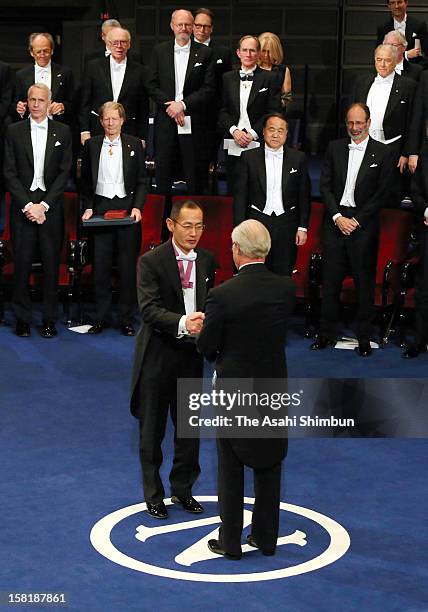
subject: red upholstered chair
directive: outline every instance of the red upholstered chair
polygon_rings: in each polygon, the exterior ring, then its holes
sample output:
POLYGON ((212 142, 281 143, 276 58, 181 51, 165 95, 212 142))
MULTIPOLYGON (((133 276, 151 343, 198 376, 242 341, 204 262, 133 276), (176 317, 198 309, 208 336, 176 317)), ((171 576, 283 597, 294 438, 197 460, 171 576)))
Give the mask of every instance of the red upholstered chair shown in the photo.
MULTIPOLYGON (((64 204, 64 239, 60 259, 58 287, 63 304, 65 321, 66 325, 71 323, 71 312, 76 280, 76 267, 77 221, 79 210, 79 200, 76 193, 66 193, 64 204)), ((12 244, 10 238, 10 195, 6 193, 5 204, 5 215, 3 232, 0 238, 0 320, 4 319, 4 306, 6 299, 10 296, 13 283, 13 276, 14 272, 12 244)), ((42 264, 36 255, 33 265, 33 270, 30 276, 30 286, 33 294, 38 295, 39 291, 40 272, 42 271, 42 264)))
POLYGON ((220 268, 216 271, 216 285, 220 284, 233 276, 234 270, 231 249, 231 234, 233 227, 233 198, 225 196, 174 196, 172 201, 191 200, 201 205, 204 211, 204 222, 206 226, 201 238, 199 245, 213 253, 220 268))
POLYGON ((312 202, 310 215, 308 237, 305 245, 298 247, 296 263, 292 275, 292 279, 296 287, 296 294, 297 298, 304 301, 305 313, 305 335, 310 337, 313 323, 314 314, 312 308, 315 302, 311 297, 311 293, 317 293, 317 285, 311 285, 309 272, 311 263, 311 257, 321 252, 321 230, 324 217, 324 205, 319 202, 312 202))
MULTIPOLYGON (((381 344, 387 343, 399 305, 400 285, 400 275, 407 257, 413 221, 413 214, 407 211, 390 209, 383 209, 380 214, 380 231, 376 273, 375 304, 381 315, 380 334, 381 344)), ((354 283, 352 277, 348 276, 343 281, 341 297, 341 302, 346 305, 354 304, 356 300, 354 283)), ((321 263, 322 255, 315 255, 312 262, 311 274, 311 282, 318 286, 318 299, 322 292, 321 263)), ((315 304, 311 307, 315 310, 315 304)))

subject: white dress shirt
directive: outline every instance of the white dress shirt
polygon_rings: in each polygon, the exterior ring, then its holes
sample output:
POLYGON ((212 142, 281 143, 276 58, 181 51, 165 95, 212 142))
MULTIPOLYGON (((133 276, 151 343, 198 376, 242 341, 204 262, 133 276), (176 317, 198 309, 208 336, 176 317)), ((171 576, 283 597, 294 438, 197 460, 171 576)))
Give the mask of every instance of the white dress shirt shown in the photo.
POLYGON ((44 166, 48 129, 48 118, 46 117, 41 123, 37 123, 30 117, 31 138, 33 151, 34 169, 34 174, 32 183, 29 191, 34 191, 38 189, 46 191, 44 180, 44 166))
POLYGON ((374 139, 385 144, 389 144, 401 138, 401 134, 391 139, 385 139, 383 125, 384 116, 391 92, 395 75, 395 71, 390 74, 386 77, 384 77, 377 75, 368 93, 367 100, 367 104, 370 110, 371 118, 371 125, 369 129, 370 136, 374 139))
POLYGON ((175 101, 183 101, 183 94, 185 78, 189 59, 191 42, 189 40, 187 44, 181 47, 176 41, 174 44, 174 60, 175 82, 175 101))
POLYGON ((278 216, 284 213, 284 209, 282 197, 282 179, 283 157, 283 147, 275 151, 266 145, 265 146, 266 187, 266 204, 263 213, 270 216, 273 213, 278 216))
POLYGON ((110 70, 111 80, 113 95, 113 101, 117 102, 122 86, 124 78, 127 62, 127 57, 121 62, 116 62, 110 54, 110 70))
MULTIPOLYGON (((365 140, 358 144, 353 141, 348 145, 349 151, 346 181, 344 191, 339 205, 354 208, 356 207, 354 196, 356 182, 359 170, 365 154, 369 139, 368 136, 365 140)), ((334 222, 339 214, 333 216, 334 222)))
POLYGON ((95 194, 111 199, 116 196, 120 198, 126 197, 126 193, 125 189, 123 171, 122 145, 120 136, 112 141, 107 137, 104 138, 99 161, 98 177, 95 194))
MULTIPOLYGON (((191 288, 183 289, 183 296, 186 314, 180 318, 177 333, 177 337, 181 337, 189 334, 185 324, 186 318, 189 314, 195 312, 196 308, 196 270, 197 260, 193 261, 193 265, 189 281, 193 284, 191 288)), ((179 256, 190 257, 197 255, 192 249, 186 256, 184 253, 176 244, 172 239, 173 246, 179 256)), ((187 270, 187 266, 191 263, 187 261, 183 261, 184 274, 187 270)))
POLYGON ((406 24, 407 18, 407 14, 405 14, 403 21, 398 21, 394 18, 393 17, 394 30, 399 32, 405 37, 406 24))
MULTIPOLYGON (((229 130, 231 135, 233 136, 233 132, 237 129, 243 130, 244 129, 248 132, 253 136, 254 140, 258 140, 258 134, 252 129, 250 121, 247 110, 248 102, 252 87, 254 81, 240 81, 240 116, 239 121, 237 126, 233 125, 229 130)), ((254 74, 256 67, 251 70, 245 70, 241 67, 240 73, 249 74, 254 74)))
POLYGON ((51 74, 51 62, 49 62, 46 67, 41 67, 35 62, 34 70, 35 74, 34 79, 35 77, 35 83, 43 83, 51 90, 52 77, 51 74))
POLYGON ((395 72, 400 75, 401 75, 404 69, 403 60, 395 66, 395 72))

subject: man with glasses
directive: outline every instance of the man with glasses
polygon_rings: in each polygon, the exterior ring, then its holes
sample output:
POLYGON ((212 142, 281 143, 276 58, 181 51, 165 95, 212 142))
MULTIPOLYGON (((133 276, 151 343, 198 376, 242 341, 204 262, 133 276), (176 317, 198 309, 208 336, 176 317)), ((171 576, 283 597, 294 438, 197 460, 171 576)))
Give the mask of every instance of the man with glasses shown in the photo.
POLYGON ((408 44, 403 34, 397 30, 393 30, 386 35, 383 41, 383 45, 390 45, 396 49, 397 57, 397 63, 395 67, 395 72, 401 76, 402 75, 413 80, 418 81, 423 70, 422 66, 414 63, 410 63, 404 56, 404 53, 408 45, 408 44))
POLYGON ((132 384, 131 412, 140 421, 140 458, 143 476, 144 493, 148 513, 155 518, 164 519, 169 515, 164 503, 165 491, 159 472, 162 462, 161 446, 164 435, 169 410, 175 427, 173 465, 169 476, 173 503, 180 504, 187 512, 198 513, 204 511, 202 507, 192 496, 192 487, 200 472, 198 457, 199 453, 199 439, 177 438, 177 380, 181 378, 201 378, 203 371, 203 357, 196 351, 195 337, 201 330, 204 318, 203 308, 207 292, 214 285, 215 262, 212 254, 197 247, 204 228, 202 210, 195 202, 183 201, 174 204, 166 223, 171 236, 170 240, 140 258, 137 285, 139 306, 142 314, 142 325, 137 335, 132 384))
POLYGON ((346 125, 349 138, 336 140, 329 144, 325 157, 320 180, 320 190, 326 209, 322 238, 322 297, 320 333, 311 346, 311 350, 319 350, 335 343, 337 336, 337 325, 339 317, 339 299, 343 280, 349 268, 354 279, 357 295, 357 307, 355 319, 359 356, 366 357, 371 354, 370 331, 374 308, 374 297, 379 231, 379 211, 385 204, 393 165, 388 147, 369 136, 371 121, 369 107, 362 103, 351 104, 346 115, 346 125))
POLYGON ((29 114, 27 103, 27 93, 30 86, 35 83, 44 83, 51 91, 52 96, 48 112, 48 116, 64 123, 70 124, 72 117, 72 105, 74 90, 74 81, 71 69, 51 61, 54 50, 54 41, 50 33, 32 33, 29 37, 28 50, 35 63, 16 72, 14 103, 17 120, 27 118, 29 114))
POLYGON ((98 110, 105 102, 112 101, 119 102, 124 107, 127 119, 123 127, 124 132, 140 138, 145 146, 148 132, 149 100, 146 79, 146 73, 142 65, 128 57, 128 52, 131 46, 131 36, 128 30, 116 27, 108 32, 106 40, 107 46, 111 53, 109 57, 103 57, 89 61, 83 80, 80 116, 81 140, 82 144, 93 135, 98 135, 103 133, 99 118, 98 110))
POLYGON ((381 44, 386 34, 392 30, 397 30, 406 38, 408 45, 405 55, 406 59, 415 61, 419 63, 423 61, 421 54, 427 54, 428 50, 428 36, 426 23, 415 18, 407 13, 408 0, 386 0, 386 3, 391 13, 391 17, 377 28, 377 45, 381 44))
POLYGON ((206 135, 208 114, 207 103, 215 94, 213 53, 207 46, 201 45, 190 39, 193 28, 193 16, 188 10, 177 10, 172 13, 170 26, 175 40, 161 43, 153 49, 149 81, 149 89, 156 106, 154 128, 157 192, 169 196, 177 169, 181 165, 187 185, 187 192, 191 194, 202 193, 208 162, 208 145, 206 135))
MULTIPOLYGON (((217 42, 212 37, 214 16, 212 10, 205 8, 199 8, 194 12, 193 36, 195 41, 210 48, 213 53, 215 72, 215 96, 210 97, 207 106, 207 128, 206 137, 208 142, 209 154, 209 162, 217 162, 219 147, 222 140, 221 134, 217 133, 217 126, 218 114, 221 102, 222 94, 222 84, 223 74, 232 70, 233 57, 230 48, 217 42)), ((206 172, 205 186, 207 189, 208 179, 208 175, 206 172)), ((207 171, 207 164, 205 168, 207 171)))

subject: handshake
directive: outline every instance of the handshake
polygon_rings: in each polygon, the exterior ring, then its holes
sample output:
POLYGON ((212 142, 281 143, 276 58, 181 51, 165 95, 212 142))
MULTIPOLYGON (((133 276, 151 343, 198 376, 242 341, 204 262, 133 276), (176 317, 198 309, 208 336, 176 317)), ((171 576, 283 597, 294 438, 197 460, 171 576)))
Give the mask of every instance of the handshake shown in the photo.
POLYGON ((189 334, 194 335, 198 334, 202 331, 203 323, 206 315, 202 312, 194 312, 186 316, 185 325, 187 330, 189 334))

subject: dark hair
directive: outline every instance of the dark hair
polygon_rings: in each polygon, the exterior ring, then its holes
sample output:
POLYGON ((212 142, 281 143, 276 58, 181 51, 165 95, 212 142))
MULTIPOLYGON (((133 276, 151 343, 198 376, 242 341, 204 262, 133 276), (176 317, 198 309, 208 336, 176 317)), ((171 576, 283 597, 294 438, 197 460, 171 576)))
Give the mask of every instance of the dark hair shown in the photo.
POLYGON ((171 210, 170 217, 173 221, 177 221, 183 208, 186 208, 194 210, 199 209, 203 212, 203 208, 195 202, 191 200, 182 200, 174 202, 171 210))
POLYGON ((214 15, 212 11, 210 9, 201 7, 202 8, 198 8, 194 13, 194 18, 196 19, 197 16, 201 14, 208 16, 211 20, 211 24, 213 24, 214 20, 214 15))
POLYGON ((285 122, 288 128, 288 123, 286 119, 281 113, 277 112, 272 112, 265 116, 263 120, 263 128, 265 128, 269 119, 272 118, 276 118, 280 119, 285 122))
POLYGON ((371 118, 370 117, 370 110, 368 106, 364 103, 360 102, 355 102, 350 105, 347 109, 345 115, 345 121, 349 112, 352 108, 357 107, 363 110, 365 114, 365 117, 366 121, 371 118))

